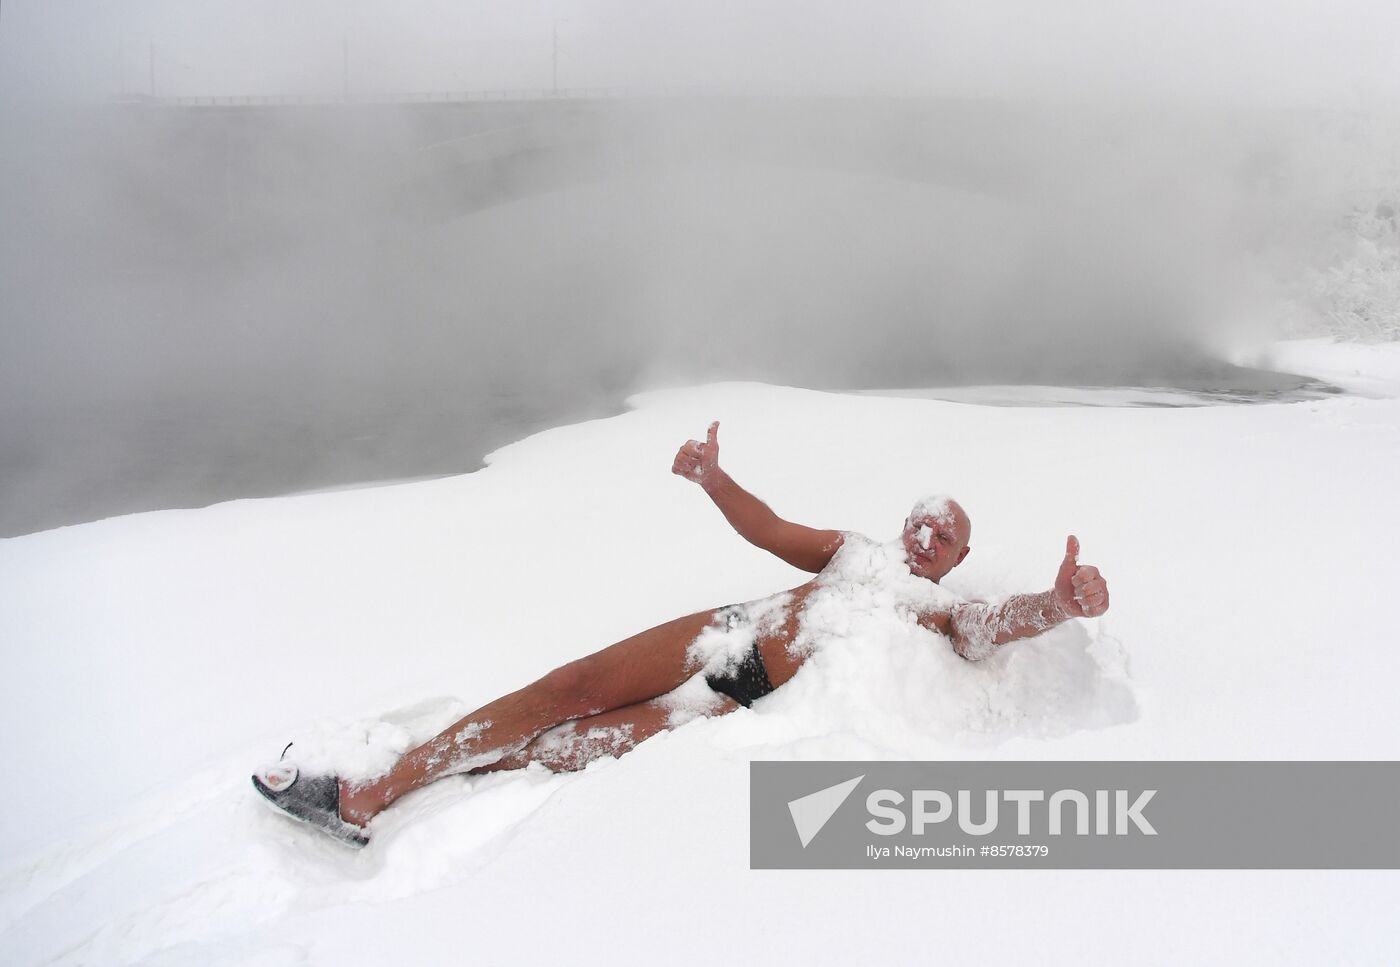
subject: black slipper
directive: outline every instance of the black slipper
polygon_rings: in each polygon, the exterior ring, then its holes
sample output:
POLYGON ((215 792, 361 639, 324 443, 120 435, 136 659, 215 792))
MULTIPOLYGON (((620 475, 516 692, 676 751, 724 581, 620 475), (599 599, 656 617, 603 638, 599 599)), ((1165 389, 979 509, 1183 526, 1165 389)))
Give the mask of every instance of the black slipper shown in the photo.
POLYGON ((342 819, 339 810, 339 781, 334 775, 302 776, 294 765, 280 763, 252 775, 252 782, 255 788, 270 804, 286 815, 312 826, 346 846, 358 849, 368 844, 369 838, 364 829, 342 819))

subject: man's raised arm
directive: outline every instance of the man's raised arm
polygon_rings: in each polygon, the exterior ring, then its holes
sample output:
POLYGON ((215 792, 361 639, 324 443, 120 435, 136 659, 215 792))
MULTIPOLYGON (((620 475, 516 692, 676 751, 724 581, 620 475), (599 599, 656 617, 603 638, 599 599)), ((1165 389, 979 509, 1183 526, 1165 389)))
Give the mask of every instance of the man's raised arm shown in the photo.
POLYGON ((692 439, 681 446, 673 464, 672 472, 699 484, 738 533, 752 544, 771 553, 797 568, 815 573, 822 571, 842 544, 843 538, 839 531, 815 529, 787 521, 779 517, 763 502, 737 484, 719 465, 718 422, 710 424, 705 443, 692 439))
POLYGON ((1035 594, 1014 595, 997 606, 975 603, 958 606, 942 621, 934 620, 935 626, 951 637, 956 653, 970 660, 981 660, 1004 643, 1040 634, 1071 618, 1099 616, 1108 609, 1108 591, 1106 583, 1096 567, 1078 564, 1079 542, 1072 534, 1067 540, 1066 552, 1051 590, 1035 594))

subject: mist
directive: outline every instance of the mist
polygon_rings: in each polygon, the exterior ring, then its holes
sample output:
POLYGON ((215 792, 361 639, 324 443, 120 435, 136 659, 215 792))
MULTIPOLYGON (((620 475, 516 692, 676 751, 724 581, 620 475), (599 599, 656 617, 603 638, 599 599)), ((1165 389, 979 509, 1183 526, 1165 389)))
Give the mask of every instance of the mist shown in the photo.
POLYGON ((1291 378, 1230 366, 1224 350, 1324 311, 1298 281, 1330 264, 1351 218, 1395 216, 1400 79, 1389 60, 1400 12, 1361 5, 1073 5, 844 5, 446 4, 107 3, 5 1, 0 21, 0 537, 114 514, 373 481, 472 471, 490 449, 544 426, 614 413, 639 388, 739 378, 838 390, 1025 382, 1287 391, 1291 378))

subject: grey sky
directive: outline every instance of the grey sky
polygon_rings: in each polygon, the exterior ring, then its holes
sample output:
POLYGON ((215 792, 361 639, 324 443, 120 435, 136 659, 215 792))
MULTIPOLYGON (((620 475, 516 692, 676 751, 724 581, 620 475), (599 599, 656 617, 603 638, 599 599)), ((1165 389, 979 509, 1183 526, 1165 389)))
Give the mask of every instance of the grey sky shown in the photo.
POLYGON ((1311 104, 1400 98, 1400 72, 1395 65, 1395 37, 1400 36, 1400 3, 1292 1, 1261 3, 993 0, 981 3, 889 1, 868 3, 713 0, 702 4, 617 0, 229 0, 4 0, 0 37, 0 88, 9 96, 111 94, 121 87, 144 92, 149 84, 149 46, 155 44, 158 92, 168 94, 335 94, 341 85, 342 41, 349 42, 353 87, 362 92, 538 88, 550 85, 551 28, 559 18, 561 85, 755 87, 851 92, 878 91, 961 95, 1139 97, 1216 101, 1220 99, 1311 104))

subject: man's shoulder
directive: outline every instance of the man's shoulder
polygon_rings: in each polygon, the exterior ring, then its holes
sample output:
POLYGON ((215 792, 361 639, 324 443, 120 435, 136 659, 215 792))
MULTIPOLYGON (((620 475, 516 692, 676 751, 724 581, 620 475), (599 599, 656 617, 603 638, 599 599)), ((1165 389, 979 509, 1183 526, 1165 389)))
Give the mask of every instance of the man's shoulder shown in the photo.
POLYGON ((836 542, 833 551, 833 560, 849 558, 853 553, 867 552, 880 546, 879 542, 861 533, 847 530, 838 530, 836 542))

